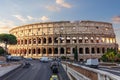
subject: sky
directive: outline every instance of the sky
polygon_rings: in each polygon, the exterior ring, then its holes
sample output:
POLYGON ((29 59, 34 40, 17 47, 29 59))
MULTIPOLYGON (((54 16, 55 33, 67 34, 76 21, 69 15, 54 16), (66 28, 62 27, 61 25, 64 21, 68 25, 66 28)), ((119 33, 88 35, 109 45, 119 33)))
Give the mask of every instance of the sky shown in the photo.
POLYGON ((0 0, 0 33, 8 33, 10 29, 14 28, 14 27, 23 25, 28 24, 41 22, 52 21, 66 21, 64 20, 71 21, 76 21, 87 20, 98 21, 109 22, 113 24, 113 27, 115 31, 117 42, 120 46, 120 0, 0 0))

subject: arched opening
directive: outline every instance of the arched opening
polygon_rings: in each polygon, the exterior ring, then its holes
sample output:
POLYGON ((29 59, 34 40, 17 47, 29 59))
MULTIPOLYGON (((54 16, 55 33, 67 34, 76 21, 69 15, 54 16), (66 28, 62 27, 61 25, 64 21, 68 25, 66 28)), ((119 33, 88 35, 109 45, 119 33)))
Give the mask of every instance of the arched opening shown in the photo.
POLYGON ((73 55, 75 52, 75 48, 72 49, 73 55))
POLYGON ((91 53, 94 54, 95 54, 95 48, 91 48, 91 53))
POLYGON ((64 54, 64 48, 61 48, 60 50, 60 54, 64 54))
POLYGON ((23 44, 23 40, 21 40, 21 44, 23 44))
POLYGON ((42 39, 38 38, 38 44, 41 44, 41 40, 42 39))
POLYGON ((54 54, 58 54, 58 48, 54 48, 54 54))
POLYGON ((29 55, 31 53, 31 49, 29 49, 29 55))
POLYGON ((79 43, 82 43, 83 42, 82 37, 79 37, 79 43))
POLYGON ((25 44, 27 44, 27 40, 25 38, 25 44))
POLYGON ((100 48, 97 48, 97 53, 100 53, 100 48))
POLYGON ((46 38, 43 38, 43 42, 45 45, 46 41, 46 38))
POLYGON ((70 47, 67 47, 66 49, 66 53, 69 54, 70 54, 70 47))
POLYGON ((36 44, 36 39, 34 37, 33 42, 33 44, 36 44))
POLYGON ((52 49, 50 47, 48 50, 48 54, 52 54, 52 49))
POLYGON ((105 51, 105 48, 102 48, 102 52, 104 55, 105 51))
POLYGON ((79 48, 79 54, 83 54, 83 48, 79 48))
POLYGON ((86 54, 89 54, 89 48, 88 47, 86 48, 85 49, 86 54))
POLYGON ((40 54, 40 48, 38 48, 38 54, 40 54))
POLYGON ((34 50, 33 48, 32 53, 35 54, 35 49, 34 50))
POLYGON ((31 44, 31 39, 29 39, 29 44, 31 44))
POLYGON ((46 50, 47 49, 43 48, 43 54, 46 54, 46 50))
POLYGON ((54 43, 58 43, 58 40, 56 36, 54 39, 54 43))
POLYGON ((50 36, 48 39, 48 43, 52 43, 52 38, 50 36))

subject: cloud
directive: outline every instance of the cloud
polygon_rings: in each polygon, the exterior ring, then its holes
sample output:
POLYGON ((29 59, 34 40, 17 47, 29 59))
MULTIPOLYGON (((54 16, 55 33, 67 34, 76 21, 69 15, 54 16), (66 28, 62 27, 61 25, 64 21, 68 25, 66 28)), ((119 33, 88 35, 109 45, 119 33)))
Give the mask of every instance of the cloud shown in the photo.
POLYGON ((36 19, 30 16, 27 16, 28 20, 33 20, 36 19))
POLYGON ((27 21, 23 16, 19 15, 12 15, 15 17, 19 20, 23 22, 26 22, 27 21))
POLYGON ((39 21, 48 21, 50 19, 46 16, 44 16, 37 18, 31 16, 27 16, 23 17, 22 15, 13 15, 14 17, 23 22, 26 23, 39 21))
POLYGON ((51 11, 60 11, 60 7, 53 5, 51 6, 47 6, 46 8, 51 11))
POLYGON ((113 23, 118 24, 120 24, 120 16, 114 16, 112 19, 113 23))
POLYGON ((59 11, 63 8, 71 8, 72 6, 72 5, 66 2, 64 1, 66 0, 55 0, 55 4, 53 5, 51 5, 44 7, 51 11, 59 11))
POLYGON ((48 21, 50 19, 46 16, 43 16, 39 19, 43 21, 48 21))
POLYGON ((63 0, 56 0, 56 4, 57 4, 63 7, 67 8, 71 8, 72 6, 72 5, 68 3, 63 0))
POLYGON ((7 20, 1 20, 0 23, 0 33, 8 33, 10 29, 14 27, 15 26, 13 21, 7 20))

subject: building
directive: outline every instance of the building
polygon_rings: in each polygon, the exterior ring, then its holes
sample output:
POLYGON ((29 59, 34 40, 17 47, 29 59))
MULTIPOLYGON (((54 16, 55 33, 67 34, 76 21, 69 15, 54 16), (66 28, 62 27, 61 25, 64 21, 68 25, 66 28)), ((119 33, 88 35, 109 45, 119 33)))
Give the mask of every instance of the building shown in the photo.
POLYGON ((89 58, 100 58, 103 53, 104 53, 110 48, 118 50, 118 45, 116 42, 116 37, 111 23, 106 22, 88 21, 77 21, 73 22, 67 21, 61 21, 57 22, 49 22, 30 24, 21 26, 14 28, 9 32, 17 37, 17 45, 9 46, 9 53, 13 54, 11 55, 16 55, 21 56, 38 58, 42 56, 55 57, 67 56, 72 59, 73 59, 75 48, 77 45, 78 57, 79 55, 79 60, 83 60, 89 58))

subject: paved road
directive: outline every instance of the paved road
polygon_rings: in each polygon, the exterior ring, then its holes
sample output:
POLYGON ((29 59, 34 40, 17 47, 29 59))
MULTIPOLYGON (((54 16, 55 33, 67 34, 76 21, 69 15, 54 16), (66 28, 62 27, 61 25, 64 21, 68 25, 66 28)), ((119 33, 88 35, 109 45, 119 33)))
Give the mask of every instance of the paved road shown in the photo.
POLYGON ((43 63, 35 60, 30 62, 32 64, 31 67, 27 68, 20 68, 13 72, 7 76, 5 76, 5 78, 1 80, 49 80, 49 79, 52 74, 52 72, 51 72, 49 63, 43 63))

